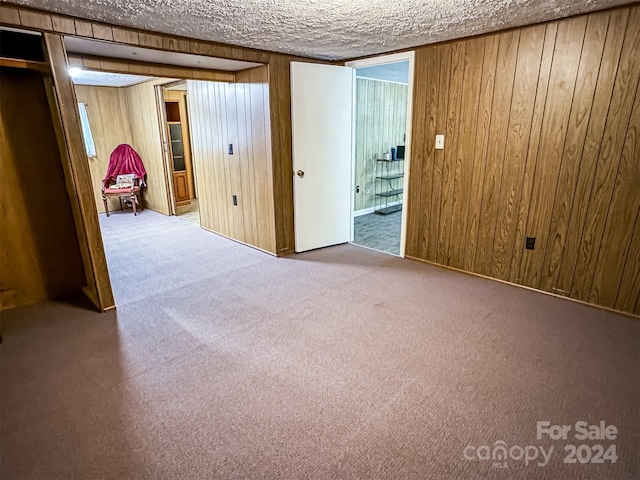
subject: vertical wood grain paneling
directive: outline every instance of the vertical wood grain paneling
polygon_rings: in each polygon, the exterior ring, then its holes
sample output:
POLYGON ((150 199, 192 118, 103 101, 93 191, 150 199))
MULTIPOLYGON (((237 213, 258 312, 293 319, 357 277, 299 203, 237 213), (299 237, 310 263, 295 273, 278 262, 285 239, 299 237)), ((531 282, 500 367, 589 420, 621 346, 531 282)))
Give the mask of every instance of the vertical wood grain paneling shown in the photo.
POLYGON ((458 143, 455 159, 455 173, 453 189, 451 228, 451 237, 448 244, 449 264, 457 268, 463 268, 463 248, 453 248, 453 243, 451 239, 464 238, 467 224, 469 204, 466 194, 470 189, 473 178, 473 150, 465 148, 464 142, 475 137, 477 125, 477 115, 483 62, 478 60, 484 56, 484 42, 468 41, 466 45, 464 75, 462 90, 462 102, 460 115, 464 112, 465 116, 460 118, 460 129, 454 136, 453 141, 458 143))
POLYGON ((290 58, 275 55, 269 62, 269 87, 271 136, 271 148, 273 157, 272 168, 275 219, 276 223, 276 246, 278 255, 294 252, 293 199, 293 172, 291 122, 291 105, 290 58))
POLYGON ((0 302, 0 310, 54 298, 62 294, 80 291, 86 284, 81 255, 59 152, 54 128, 42 77, 33 71, 18 69, 0 69, 2 84, 0 91, 0 174, 4 185, 0 190, 0 302))
MULTIPOLYGON (((274 231, 275 238, 271 237, 274 247, 267 249, 280 255, 293 252, 293 208, 290 101, 290 62, 294 60, 304 61, 309 59, 210 42, 180 38, 75 18, 23 7, 0 5, 0 23, 18 27, 22 25, 45 32, 69 33, 88 38, 106 38, 124 44, 162 49, 166 46, 187 53, 264 63, 269 65, 268 89, 262 99, 269 122, 265 129, 268 144, 267 155, 273 153, 268 167, 271 183, 259 185, 270 189, 267 210, 274 213, 262 222, 274 222, 263 228, 264 232, 274 231)), ((90 182, 89 170, 78 167, 78 171, 71 171, 69 188, 76 218, 80 243, 91 284, 87 291, 102 308, 111 308, 113 304, 97 217, 89 211, 94 208, 94 194, 90 190, 84 191, 90 182)), ((66 74, 67 62, 62 41, 56 43, 56 74, 65 85, 56 87, 56 95, 60 95, 64 104, 59 105, 65 121, 60 138, 71 145, 71 151, 64 151, 63 160, 70 154, 71 169, 77 166, 73 163, 80 160, 79 125, 70 116, 76 115, 74 101, 68 101, 69 96, 73 97, 73 89, 66 74)), ((164 192, 151 193, 152 202, 150 206, 164 212, 168 211, 168 197, 165 183, 164 192), (166 199, 167 208, 153 207, 154 197, 166 199)), ((85 60, 85 67, 90 68, 91 60, 85 60)), ((162 182, 154 182, 152 188, 159 187, 162 182)), ((98 60, 93 67, 101 68, 98 60)), ((204 136, 211 136, 211 132, 205 132, 204 136)), ((139 66, 141 74, 145 66, 139 66)))
POLYGON ((252 143, 251 142, 251 124, 247 123, 251 117, 247 110, 247 106, 250 110, 251 104, 247 105, 247 97, 249 93, 248 85, 242 83, 235 86, 236 98, 237 122, 238 127, 236 148, 239 155, 236 161, 238 163, 240 180, 240 196, 242 200, 242 204, 241 209, 243 226, 244 242, 254 245, 258 242, 257 235, 257 228, 244 228, 244 226, 255 225, 256 223, 255 200, 252 195, 255 190, 253 174, 254 168, 252 143))
POLYGON ((630 10, 627 29, 618 68, 597 165, 591 191, 590 200, 576 264, 570 295, 575 298, 585 299, 589 297, 600 245, 618 167, 640 73, 640 58, 637 53, 640 49, 640 5, 630 10))
POLYGON ((537 80, 536 92, 531 129, 524 168, 524 173, 517 217, 515 235, 513 247, 509 280, 516 283, 520 283, 520 265, 524 250, 526 224, 534 179, 540 143, 540 135, 547 97, 552 63, 557 35, 558 23, 554 22, 546 24, 545 38, 539 74, 537 80))
MULTIPOLYGON (((430 136, 427 131, 427 125, 425 119, 425 114, 430 102, 426 99, 424 103, 415 100, 412 122, 412 145, 411 158, 415 159, 410 163, 409 182, 409 193, 410 197, 405 203, 403 208, 407 208, 407 224, 417 226, 415 228, 407 228, 405 252, 408 256, 418 257, 418 240, 420 228, 417 227, 420 223, 420 210, 422 191, 422 183, 427 164, 425 152, 426 148, 425 141, 430 136)), ((429 98, 429 92, 434 92, 436 87, 430 80, 431 71, 428 67, 430 50, 424 49, 415 52, 416 58, 414 63, 415 77, 426 80, 420 87, 414 87, 414 98, 425 99, 429 98)))
POLYGON ((245 240, 243 217, 242 213, 245 208, 245 200, 241 194, 241 190, 242 178, 240 170, 240 165, 243 160, 238 148, 238 119, 236 105, 236 89, 234 84, 225 84, 223 101, 225 105, 223 111, 225 112, 226 144, 230 143, 234 145, 234 155, 229 154, 225 155, 225 166, 230 189, 228 202, 234 194, 238 199, 238 205, 228 209, 231 227, 231 237, 244 242, 245 240))
POLYGON ((156 96, 155 85, 168 82, 168 79, 159 79, 125 88, 128 110, 128 115, 132 132, 132 146, 141 156, 147 172, 147 187, 144 194, 145 207, 169 216, 170 208, 170 200, 165 169, 166 169, 162 148, 160 129, 164 127, 160 126, 156 96))
POLYGON ((86 162, 86 152, 83 144, 80 121, 74 87, 67 71, 68 65, 62 36, 45 32, 44 37, 48 60, 51 66, 53 85, 46 79, 45 84, 52 86, 48 92, 50 108, 53 113, 57 137, 70 200, 87 283, 84 293, 101 310, 113 308, 114 303, 103 244, 92 190, 90 170, 86 162))
POLYGON ((597 260, 596 267, 589 298, 591 302, 609 307, 614 307, 616 302, 625 265, 628 260, 629 249, 640 209, 640 186, 637 181, 640 177, 640 102, 639 87, 636 87, 635 99, 630 120, 628 126, 611 198, 608 207, 608 213, 602 236, 596 256, 597 260))
POLYGON ((635 307, 636 303, 640 297, 640 275, 637 274, 640 270, 640 211, 636 217, 634 233, 630 243, 629 249, 625 263, 623 275, 620 284, 615 305, 615 309, 623 311, 639 313, 635 307), (636 291, 638 298, 635 298, 636 291))
POLYGON ((498 201, 497 223, 494 237, 490 276, 505 280, 509 278, 511 263, 511 249, 514 242, 518 209, 521 194, 522 182, 534 107, 536 84, 530 80, 538 77, 539 73, 545 34, 545 26, 537 26, 525 29, 521 32, 507 132, 504 160, 503 173, 498 201))
POLYGON ((496 67, 496 75, 491 113, 487 151, 485 162, 486 166, 483 187, 477 237, 477 249, 476 253, 474 271, 486 275, 490 275, 491 263, 491 258, 497 221, 498 205, 509 121, 509 117, 520 36, 520 32, 516 30, 500 35, 496 67))
POLYGON ((248 176, 250 180, 248 197, 253 204, 250 222, 251 228, 254 238, 254 244, 270 252, 276 252, 273 188, 273 179, 271 175, 272 156, 270 143, 271 139, 269 111, 268 67, 259 67, 240 72, 236 76, 236 82, 237 88, 245 88, 245 112, 246 138, 249 154, 248 158, 250 162, 248 176))
POLYGON ((474 267, 477 248, 477 235, 481 210, 481 202, 486 164, 486 154, 490 130, 491 106, 493 102, 499 35, 492 35, 477 40, 484 43, 484 50, 479 103, 477 107, 477 121, 475 137, 472 148, 473 162, 473 173, 469 196, 469 209, 466 235, 464 240, 454 239, 458 246, 463 249, 463 265, 466 270, 473 271, 474 267))
POLYGON ((611 12, 611 16, 595 89, 593 104, 585 141, 582 147, 582 155, 575 188, 572 194, 573 198, 566 237, 562 251, 559 271, 556 286, 557 292, 569 292, 571 288, 581 235, 586 219, 590 193, 603 135, 624 38, 629 10, 625 9, 620 9, 611 12))
POLYGON ((580 163, 580 158, 586 135, 595 96, 595 89, 608 27, 610 14, 606 12, 588 17, 583 48, 577 78, 559 175, 554 207, 552 213, 549 238, 543 263, 540 287, 545 290, 551 291, 555 290, 559 293, 568 293, 557 290, 556 285, 568 224, 580 163))
POLYGON ((445 137, 453 140, 444 152, 442 178, 442 196, 438 243, 436 260, 440 263, 448 263, 450 259, 450 251, 449 247, 453 212, 453 202, 454 186, 456 171, 458 144, 457 140, 461 121, 460 113, 465 65, 465 55, 467 42, 457 42, 452 45, 450 77, 448 95, 448 104, 445 131, 445 137))
MULTIPOLYGON (((442 195, 442 181, 444 161, 444 150, 434 150, 433 157, 433 167, 431 177, 431 184, 430 207, 428 217, 423 220, 429 231, 429 238, 423 238, 421 250, 428 260, 436 261, 437 257, 442 195)), ((446 121, 448 109, 448 92, 446 87, 449 83, 451 66, 451 45, 448 44, 436 47, 437 57, 437 67, 435 71, 438 72, 437 83, 438 87, 436 91, 437 99, 437 109, 429 113, 433 116, 436 134, 444 134, 446 130, 446 121)))
POLYGON ((640 51, 640 5, 635 5, 486 36, 420 48, 416 55, 416 90, 413 125, 416 133, 411 157, 420 165, 412 165, 410 184, 414 189, 409 196, 408 255, 564 295, 592 303, 633 313, 638 307, 640 268, 638 216, 640 211, 638 126, 640 57, 632 52, 640 51), (444 152, 431 149, 435 133, 446 133, 444 152), (525 235, 536 237, 535 250, 524 250, 525 235))
POLYGON ((276 226, 274 210, 272 164, 269 123, 268 80, 267 67, 259 67, 239 73, 235 84, 187 80, 188 101, 191 121, 193 157, 196 167, 200 207, 201 223, 204 228, 214 231, 272 253, 276 253, 276 226), (234 155, 228 155, 228 143, 233 143, 234 155), (238 206, 232 204, 232 195, 237 195, 238 206))
MULTIPOLYGON (((127 105, 126 89, 122 88, 87 86, 77 85, 75 88, 78 101, 86 104, 87 113, 96 149, 96 157, 88 159, 97 211, 100 213, 104 212, 104 205, 102 199, 101 185, 107 169, 111 152, 121 143, 134 144, 127 105)), ((110 198, 110 210, 116 210, 120 208, 118 199, 110 198)))
POLYGON ((228 144, 233 138, 233 131, 235 127, 229 120, 230 113, 228 110, 229 99, 228 101, 229 87, 227 84, 220 84, 221 88, 216 90, 219 115, 218 124, 220 135, 218 141, 221 147, 220 165, 222 170, 223 191, 224 195, 221 201, 223 205, 228 206, 225 210, 228 235, 233 238, 235 234, 236 223, 234 217, 235 211, 231 205, 232 196, 236 190, 235 184, 230 166, 228 150, 227 151, 228 144))
POLYGON ((354 186, 360 186, 360 192, 355 194, 355 211, 370 208, 376 206, 375 187, 375 176, 377 160, 385 151, 389 152, 392 147, 404 144, 404 136, 406 128, 407 85, 373 80, 362 78, 356 78, 356 121, 355 180, 354 186))
POLYGON ((536 249, 524 251, 520 268, 520 276, 522 283, 538 288, 545 253, 550 217, 558 182, 558 177, 571 109, 576 77, 586 28, 587 16, 569 19, 559 23, 555 47, 554 60, 551 70, 546 103, 543 117, 537 161, 525 231, 528 236, 536 237, 536 249))

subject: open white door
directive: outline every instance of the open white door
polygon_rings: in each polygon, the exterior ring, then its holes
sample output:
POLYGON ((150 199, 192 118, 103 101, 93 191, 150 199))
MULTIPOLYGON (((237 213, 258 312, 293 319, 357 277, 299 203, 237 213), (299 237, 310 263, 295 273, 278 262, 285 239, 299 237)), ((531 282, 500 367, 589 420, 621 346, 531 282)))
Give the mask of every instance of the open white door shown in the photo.
POLYGON ((307 63, 291 62, 292 137, 294 177, 294 215, 295 251, 300 252, 350 241, 351 205, 352 108, 353 76, 352 68, 307 63))

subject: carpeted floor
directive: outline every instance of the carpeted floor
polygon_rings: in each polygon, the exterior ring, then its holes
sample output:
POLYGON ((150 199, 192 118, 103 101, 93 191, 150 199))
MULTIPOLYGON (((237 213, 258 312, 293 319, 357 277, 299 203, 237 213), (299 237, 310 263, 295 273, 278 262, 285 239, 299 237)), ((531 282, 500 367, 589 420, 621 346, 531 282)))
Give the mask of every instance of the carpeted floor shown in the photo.
POLYGON ((192 199, 189 205, 176 206, 176 215, 179 219, 188 221, 200 225, 200 221, 199 206, 198 199, 192 199))
POLYGON ((348 244, 278 259, 199 229, 198 225, 145 210, 138 216, 117 213, 101 221, 118 310, 101 315, 67 302, 47 302, 2 313, 1 378, 1 477, 5 479, 434 479, 634 479, 639 478, 640 321, 530 291, 406 260, 348 244), (536 421, 558 424, 604 421, 617 427, 616 440, 577 441, 572 430, 567 440, 536 439, 536 421), (616 464, 565 464, 565 444, 617 446, 616 464), (501 440, 513 454, 505 463, 480 459, 501 440), (539 466, 542 456, 526 465, 520 447, 533 457, 533 447, 554 448, 547 466, 539 466))
POLYGON ((354 218, 354 243, 363 246, 399 256, 400 248, 402 210, 388 215, 382 215, 373 213, 359 216, 354 218))

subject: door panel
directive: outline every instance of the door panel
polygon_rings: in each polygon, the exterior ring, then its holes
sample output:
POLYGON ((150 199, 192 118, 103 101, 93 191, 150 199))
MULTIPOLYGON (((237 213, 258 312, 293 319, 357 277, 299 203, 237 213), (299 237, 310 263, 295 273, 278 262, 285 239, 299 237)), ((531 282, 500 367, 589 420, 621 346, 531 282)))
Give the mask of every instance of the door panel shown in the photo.
POLYGON ((352 127, 353 72, 352 68, 304 63, 291 62, 293 159, 294 175, 294 211, 295 251, 299 252, 348 242, 350 238, 352 127))
POLYGON ((173 175, 174 192, 176 199, 176 204, 186 204, 190 203, 190 198, 186 171, 179 172, 174 172, 173 175))

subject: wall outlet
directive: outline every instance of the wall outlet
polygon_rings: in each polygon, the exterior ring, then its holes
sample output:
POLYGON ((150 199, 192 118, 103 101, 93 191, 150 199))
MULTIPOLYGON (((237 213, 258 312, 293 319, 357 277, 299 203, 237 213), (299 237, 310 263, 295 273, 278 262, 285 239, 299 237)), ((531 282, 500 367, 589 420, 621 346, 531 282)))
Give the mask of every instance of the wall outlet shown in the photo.
POLYGON ((229 155, 233 155, 233 145, 234 144, 230 143, 228 145, 228 153, 229 155))
POLYGON ((360 193, 360 186, 356 186, 356 193, 360 193))
POLYGON ((435 149, 440 150, 444 149, 444 135, 436 135, 435 145, 435 149))
POLYGON ((234 206, 237 206, 238 205, 237 200, 237 195, 232 195, 232 201, 234 206))
POLYGON ((535 248, 535 244, 536 238, 534 237, 526 237, 525 246, 525 248, 529 250, 533 250, 535 248))

